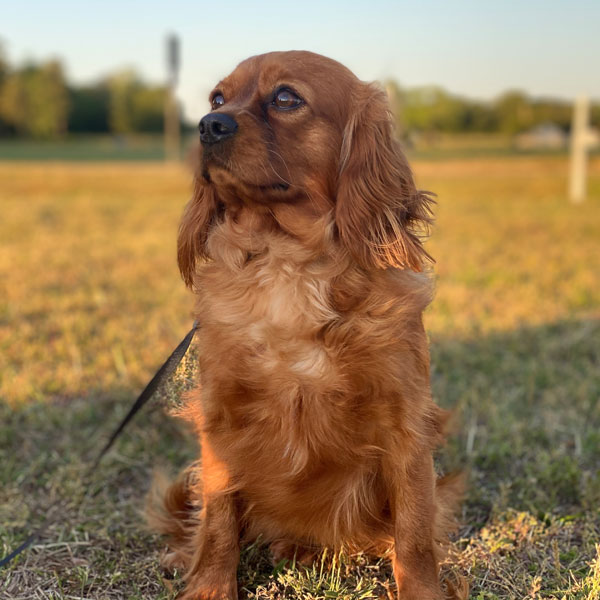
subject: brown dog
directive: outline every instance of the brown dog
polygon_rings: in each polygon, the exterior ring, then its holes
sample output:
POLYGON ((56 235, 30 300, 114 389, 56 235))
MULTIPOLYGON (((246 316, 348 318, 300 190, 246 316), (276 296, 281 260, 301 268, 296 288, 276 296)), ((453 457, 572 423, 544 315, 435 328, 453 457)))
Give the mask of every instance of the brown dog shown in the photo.
POLYGON ((171 537, 167 565, 186 569, 184 599, 237 599, 236 571, 241 541, 263 536, 278 553, 322 546, 340 547, 391 554, 399 596, 405 600, 430 600, 443 598, 438 576, 440 549, 451 521, 450 506, 457 492, 450 479, 436 479, 431 452, 442 441, 445 413, 431 401, 428 347, 421 314, 431 297, 431 282, 421 271, 428 258, 418 234, 430 223, 430 196, 416 189, 411 171, 394 138, 386 96, 376 85, 363 83, 338 62, 307 52, 277 52, 246 59, 211 92, 212 111, 201 120, 202 165, 181 224, 178 243, 179 265, 185 282, 196 291, 201 387, 189 397, 183 415, 193 423, 200 439, 202 460, 166 492, 162 513, 153 515, 155 524, 171 537))

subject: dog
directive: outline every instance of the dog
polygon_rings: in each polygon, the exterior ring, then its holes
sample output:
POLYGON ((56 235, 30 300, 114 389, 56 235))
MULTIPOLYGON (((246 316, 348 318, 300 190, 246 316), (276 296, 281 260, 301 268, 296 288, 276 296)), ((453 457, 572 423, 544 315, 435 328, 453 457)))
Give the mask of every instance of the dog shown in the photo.
POLYGON ((428 345, 421 314, 431 299, 430 259, 421 242, 432 219, 432 194, 417 190, 408 163, 397 143, 386 95, 377 84, 364 83, 338 62, 306 51, 271 52, 246 59, 210 93, 211 111, 199 121, 201 148, 193 195, 184 212, 178 235, 178 264, 185 283, 195 291, 200 383, 178 413, 193 424, 201 446, 201 459, 168 488, 150 520, 170 539, 163 565, 185 570, 185 600, 236 600, 236 574, 241 544, 259 537, 270 544, 276 558, 309 555, 322 546, 390 555, 399 598, 406 600, 436 600, 446 597, 439 580, 439 562, 453 521, 452 512, 461 490, 457 477, 436 477, 432 453, 443 442, 446 413, 431 400, 428 345))

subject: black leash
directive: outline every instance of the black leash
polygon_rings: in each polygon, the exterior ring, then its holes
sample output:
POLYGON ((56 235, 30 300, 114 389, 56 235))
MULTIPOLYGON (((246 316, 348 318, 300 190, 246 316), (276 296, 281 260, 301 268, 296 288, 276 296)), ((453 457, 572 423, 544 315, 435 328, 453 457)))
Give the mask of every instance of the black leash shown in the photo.
MULTIPOLYGON (((200 323, 195 321, 191 329, 159 369, 138 397, 127 414, 112 434, 107 442, 101 450, 85 475, 90 476, 97 468, 101 460, 113 445, 115 441, 135 415, 152 396, 163 381, 173 373, 185 355, 200 323)), ((32 533, 14 550, 0 560, 0 568, 4 567, 31 545, 36 539, 40 537, 49 525, 50 520, 32 533)))
POLYGON ((0 568, 3 567, 9 563, 17 556, 30 546, 37 537, 42 533, 46 526, 43 526, 30 535, 24 542, 9 554, 3 558, 0 562, 0 568))
POLYGON ((165 362, 159 369, 138 397, 125 417, 109 439, 98 455, 91 467, 91 471, 94 471, 103 457, 108 451, 126 426, 143 405, 149 400, 162 382, 173 373, 186 353, 199 324, 195 321, 192 328, 175 349, 165 362))

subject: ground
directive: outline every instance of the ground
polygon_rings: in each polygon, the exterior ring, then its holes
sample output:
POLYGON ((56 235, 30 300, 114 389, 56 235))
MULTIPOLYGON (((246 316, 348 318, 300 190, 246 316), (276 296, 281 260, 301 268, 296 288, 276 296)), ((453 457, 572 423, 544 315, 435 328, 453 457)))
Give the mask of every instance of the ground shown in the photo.
MULTIPOLYGON (((185 167, 148 163, 123 164, 0 162, 0 556, 17 546, 37 526, 49 524, 33 547, 0 573, 0 599, 170 599, 181 585, 179 576, 169 580, 157 567, 163 541, 145 529, 141 512, 154 467, 162 466, 173 473, 195 455, 194 439, 164 411, 193 379, 193 352, 179 370, 177 376, 132 425, 93 474, 86 473, 88 463, 146 381, 189 328, 192 302, 176 272, 174 244, 178 219, 189 192, 189 175, 185 167)), ((458 532, 444 573, 450 581, 455 572, 469 578, 473 600, 518 598, 595 600, 600 592, 600 158, 592 161, 589 201, 575 207, 565 200, 567 163, 564 156, 501 157, 416 160, 414 166, 419 185, 438 193, 437 224, 427 249, 436 257, 437 296, 425 315, 432 351, 432 383, 437 402, 455 410, 454 432, 437 459, 441 470, 466 470, 469 483, 458 532)), ((393 591, 388 563, 363 556, 325 555, 310 569, 289 565, 271 566, 259 544, 245 550, 239 572, 242 599, 387 598, 393 591)))

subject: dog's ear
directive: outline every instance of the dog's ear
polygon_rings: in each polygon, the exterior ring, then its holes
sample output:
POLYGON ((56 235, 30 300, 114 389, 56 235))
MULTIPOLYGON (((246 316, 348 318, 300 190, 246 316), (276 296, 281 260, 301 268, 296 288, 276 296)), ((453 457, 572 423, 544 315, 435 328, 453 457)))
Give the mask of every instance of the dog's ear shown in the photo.
POLYGON ((214 187, 197 176, 194 187, 194 192, 184 211, 179 228, 177 246, 179 268, 183 279, 188 287, 193 286, 197 260, 208 259, 206 246, 209 230, 217 215, 218 203, 214 187))
POLYGON ((432 260, 423 247, 420 236, 424 234, 432 220, 431 205, 433 201, 431 194, 416 189, 411 170, 394 136, 393 122, 385 92, 373 84, 361 84, 355 100, 356 111, 351 115, 345 129, 341 152, 335 218, 341 241, 360 264, 367 268, 400 267, 420 271, 427 260, 432 260))

